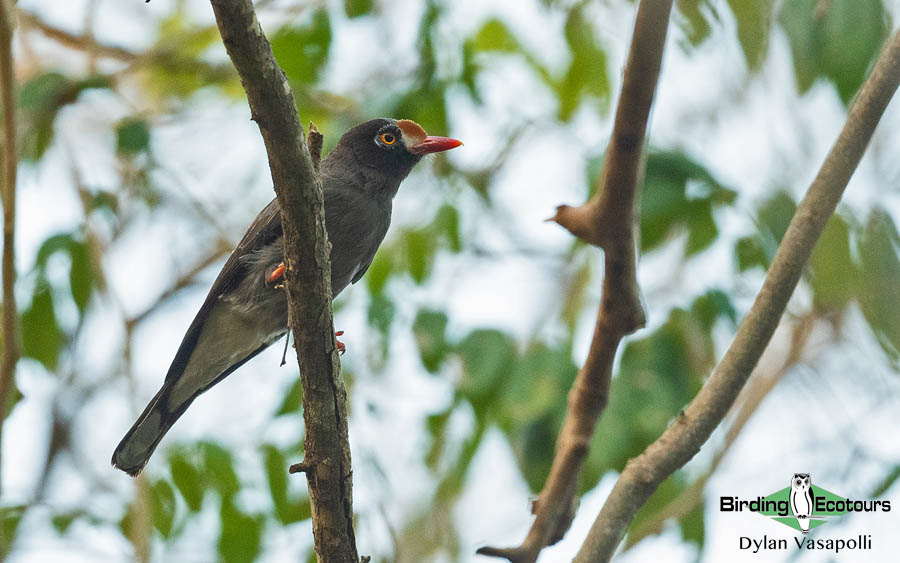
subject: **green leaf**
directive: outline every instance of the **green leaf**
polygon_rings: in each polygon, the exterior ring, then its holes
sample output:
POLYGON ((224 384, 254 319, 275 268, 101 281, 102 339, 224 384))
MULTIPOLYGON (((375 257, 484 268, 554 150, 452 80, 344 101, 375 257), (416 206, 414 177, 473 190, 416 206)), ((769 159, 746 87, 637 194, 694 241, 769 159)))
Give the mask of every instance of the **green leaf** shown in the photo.
POLYGON ((701 202, 689 205, 684 216, 687 220, 688 232, 688 236, 685 245, 685 250, 686 256, 690 256, 700 252, 710 246, 717 239, 719 232, 717 226, 713 217, 712 206, 706 202, 701 202))
POLYGON ((702 548, 705 540, 705 504, 702 499, 702 494, 701 499, 692 510, 683 516, 680 521, 680 526, 683 538, 686 542, 695 543, 698 547, 702 548))
POLYGON ((152 507, 152 521, 153 525, 165 539, 171 535, 174 520, 176 505, 174 491, 169 483, 165 480, 158 480, 150 488, 152 507))
POLYGON ((287 414, 299 412, 302 407, 302 392, 303 394, 302 382, 299 376, 298 376, 286 394, 280 406, 274 416, 281 416, 287 414))
POLYGON ((565 35, 572 57, 568 70, 561 81, 556 82, 555 87, 559 103, 558 118, 563 121, 570 120, 586 94, 598 100, 604 109, 608 103, 610 96, 610 87, 607 74, 607 57, 604 49, 596 43, 596 35, 590 22, 585 16, 581 7, 570 10, 565 26, 565 35))
POLYGON ((283 454, 273 446, 268 444, 263 447, 266 472, 271 496, 275 510, 275 516, 281 524, 286 525, 306 519, 311 517, 309 501, 301 501, 290 498, 288 492, 288 464, 283 454))
POLYGON ((739 239, 735 248, 735 252, 739 271, 744 272, 755 267, 759 267, 764 270, 767 269, 770 260, 757 237, 752 236, 739 239))
POLYGON ((279 64, 290 81, 302 84, 310 84, 316 81, 327 59, 332 37, 331 27, 327 9, 321 8, 314 11, 309 22, 302 26, 279 29, 272 38, 271 42, 272 50, 279 64))
POLYGON ((430 448, 425 456, 425 463, 427 467, 433 471, 436 471, 446 446, 446 435, 447 424, 453 411, 452 407, 442 412, 429 415, 426 419, 426 427, 432 439, 430 448))
POLYGON ((351 19, 370 14, 373 10, 374 4, 373 0, 344 0, 344 6, 346 15, 351 19))
POLYGON ((94 195, 90 206, 92 210, 106 209, 110 211, 115 215, 118 211, 118 195, 112 192, 103 190, 99 190, 94 195))
POLYGON ((224 563, 252 563, 260 551, 262 532, 263 517, 257 515, 253 516, 247 514, 237 508, 231 498, 223 498, 220 511, 221 529, 218 545, 220 560, 224 563))
POLYGON ((271 497, 275 508, 276 516, 282 524, 288 524, 286 517, 288 502, 287 496, 288 484, 287 480, 288 470, 286 459, 274 446, 268 444, 263 447, 265 461, 265 465, 271 497))
POLYGON ((180 5, 161 21, 155 47, 161 51, 165 48, 170 52, 176 52, 183 57, 195 57, 200 55, 220 39, 215 25, 209 26, 199 26, 191 20, 189 15, 180 5))
POLYGON ((441 207, 437 213, 432 224, 436 236, 445 241, 450 250, 456 253, 460 252, 462 247, 459 222, 459 214, 456 208, 448 204, 441 207))
POLYGON ((406 259, 409 272, 413 280, 419 284, 423 283, 430 270, 432 264, 434 251, 435 250, 433 237, 426 230, 410 230, 405 233, 404 238, 406 254, 406 259))
POLYGON ((80 510, 75 510, 73 511, 69 511, 53 515, 51 522, 58 534, 65 534, 73 522, 84 514, 84 512, 80 510))
POLYGON ((859 297, 863 313, 878 342, 897 368, 900 364, 900 284, 900 236, 889 214, 881 209, 874 209, 865 226, 858 250, 862 265, 862 273, 858 281, 860 285, 859 297))
POLYGON ((513 374, 504 385, 501 402, 497 405, 501 418, 500 425, 513 431, 530 422, 550 416, 549 420, 560 421, 565 408, 566 395, 577 373, 577 367, 572 360, 570 346, 560 345, 552 348, 542 342, 535 342, 530 344, 514 368, 513 374))
POLYGON ((780 15, 780 21, 786 32, 791 46, 798 86, 801 93, 806 92, 817 78, 826 78, 835 85, 842 100, 847 105, 861 84, 870 65, 891 28, 891 24, 881 0, 831 0, 825 3, 814 0, 793 0, 783 3, 780 15))
POLYGON ((33 358, 42 363, 48 370, 53 371, 56 367, 63 342, 63 336, 56 319, 53 301, 49 287, 45 281, 39 281, 34 294, 29 308, 22 313, 21 321, 23 342, 22 346, 23 356, 33 358))
POLYGON ((709 0, 678 0, 676 4, 680 17, 674 18, 687 38, 690 44, 696 46, 703 42, 710 35, 711 29, 710 24, 704 12, 710 13, 715 16, 715 12, 709 0))
POLYGON ((519 43, 503 22, 497 19, 491 19, 484 24, 474 37, 473 45, 476 50, 482 51, 518 52, 521 49, 519 43))
POLYGON ((742 50, 750 70, 759 70, 766 53, 771 20, 773 0, 728 0, 728 4, 736 20, 738 37, 742 50))
POLYGON ((736 327, 738 322, 738 314, 728 294, 723 291, 716 289, 712 289, 707 292, 696 299, 691 307, 691 313, 695 315, 705 327, 712 328, 715 323, 721 318, 728 319, 731 323, 732 327, 736 327))
POLYGON ((117 153, 121 156, 132 156, 144 152, 148 152, 150 148, 150 131, 148 125, 145 120, 138 118, 126 118, 119 122, 116 127, 117 145, 117 153))
POLYGON ((43 155, 52 140, 53 134, 53 124, 58 111, 62 104, 61 101, 72 87, 74 83, 61 74, 54 72, 36 76, 23 84, 19 91, 18 104, 27 127, 26 131, 21 140, 22 159, 27 160, 37 160, 43 155))
POLYGON ((393 247, 383 248, 377 253, 365 275, 366 284, 369 291, 372 295, 380 295, 383 291, 389 277, 394 269, 393 258, 393 247))
POLYGON ((669 151, 651 150, 648 155, 644 189, 642 197, 641 226, 641 239, 642 251, 649 251, 661 246, 677 229, 686 229, 685 254, 690 256, 708 248, 719 234, 713 216, 714 208, 734 203, 736 192, 724 186, 704 167, 680 151, 669 151))
POLYGON ((368 321, 369 325, 377 329, 383 337, 387 337, 396 312, 396 308, 393 302, 383 294, 373 294, 370 300, 367 313, 368 321))
POLYGON ((0 507, 0 553, 10 553, 16 534, 17 528, 25 511, 25 506, 21 505, 13 505, 0 507))
POLYGON ((515 365, 515 347, 510 337, 498 330, 484 329, 472 331, 458 346, 458 352, 463 362, 465 378, 461 385, 462 390, 472 401, 474 406, 479 407, 475 403, 486 398, 497 386, 505 374, 511 372, 515 365))
POLYGON ((45 269, 50 257, 57 252, 69 252, 70 247, 79 243, 75 239, 73 233, 60 233, 49 237, 41 244, 36 255, 36 264, 39 269, 45 269))
POLYGON ((184 448, 180 448, 172 452, 169 459, 171 473, 173 482, 189 508, 192 512, 197 512, 201 509, 205 488, 200 470, 186 458, 188 453, 184 448))
POLYGON ((70 258, 70 289, 72 297, 80 312, 84 312, 92 292, 94 281, 93 268, 86 243, 76 233, 60 233, 47 238, 39 247, 36 257, 36 268, 40 274, 39 279, 45 279, 44 274, 48 262, 52 256, 58 252, 65 252, 70 258))
POLYGON ((809 276, 813 293, 813 298, 816 309, 822 311, 843 309, 857 292, 859 273, 851 255, 849 226, 845 220, 838 215, 833 215, 829 220, 823 233, 816 245, 809 264, 809 276))
POLYGON ((894 467, 879 484, 874 487, 870 495, 867 495, 871 498, 877 498, 883 496, 896 482, 900 476, 900 465, 895 465, 894 467))
POLYGON ((431 373, 436 373, 445 359, 448 350, 448 346, 445 338, 448 319, 444 312, 423 309, 418 312, 412 327, 423 365, 431 373))
POLYGON ((201 442, 200 447, 204 461, 204 479, 207 484, 218 491, 223 500, 233 497, 240 490, 240 483, 234 469, 231 453, 219 445, 209 442, 201 442))
POLYGON ((42 156, 52 141, 55 118, 62 107, 76 101, 81 91, 92 88, 107 88, 110 83, 108 77, 94 76, 78 81, 74 81, 57 72, 49 72, 35 77, 25 82, 19 90, 17 104, 26 127, 21 139, 21 154, 23 159, 34 161, 42 156))
POLYGON ((69 248, 69 252, 71 260, 70 273, 70 288, 73 299, 80 312, 83 313, 88 303, 92 292, 94 280, 93 270, 87 246, 84 242, 78 241, 73 241, 73 243, 69 248))
POLYGON ((544 416, 527 423, 521 433, 522 446, 516 449, 522 452, 517 456, 522 474, 528 484, 531 491, 536 493, 542 490, 551 469, 556 440, 559 433, 559 429, 550 416, 544 416))
POLYGON ((770 262, 774 257, 775 253, 796 211, 796 204, 791 196, 782 190, 763 203, 757 213, 757 220, 762 239, 763 247, 770 262))
POLYGON ((439 504, 447 502, 458 497, 465 483, 467 472, 484 436, 487 425, 483 417, 477 419, 475 431, 463 444, 455 463, 447 472, 439 484, 435 497, 439 504))

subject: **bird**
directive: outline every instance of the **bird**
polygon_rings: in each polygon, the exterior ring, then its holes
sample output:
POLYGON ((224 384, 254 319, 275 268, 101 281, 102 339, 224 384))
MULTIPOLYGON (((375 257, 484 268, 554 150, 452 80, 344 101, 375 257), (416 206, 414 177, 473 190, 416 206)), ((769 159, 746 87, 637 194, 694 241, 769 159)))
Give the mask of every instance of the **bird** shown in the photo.
MULTIPOLYGON (((183 338, 159 390, 115 449, 111 460, 113 466, 132 476, 139 474, 166 433, 198 396, 218 383, 284 335, 288 329, 287 297, 283 288, 284 254, 280 207, 274 198, 256 217, 225 263, 183 338)), ((364 276, 389 228, 393 200, 401 183, 425 155, 449 150, 462 145, 461 141, 447 137, 429 136, 419 124, 407 119, 378 118, 356 125, 343 134, 335 146, 321 162, 319 170, 323 186, 326 229, 331 246, 331 284, 334 297, 364 276)))
POLYGON ((791 483, 790 502, 792 513, 797 519, 801 531, 804 535, 809 533, 810 527, 810 518, 814 507, 810 476, 808 473, 797 473, 792 476, 791 483))

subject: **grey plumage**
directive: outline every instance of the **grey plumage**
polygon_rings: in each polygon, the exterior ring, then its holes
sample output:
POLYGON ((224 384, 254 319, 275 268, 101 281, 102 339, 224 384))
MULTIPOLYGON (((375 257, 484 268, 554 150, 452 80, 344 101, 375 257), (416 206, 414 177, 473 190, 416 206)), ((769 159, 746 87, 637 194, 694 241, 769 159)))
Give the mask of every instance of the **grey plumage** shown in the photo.
MULTIPOLYGON (((117 447, 112 458, 113 465, 132 475, 139 473, 166 432, 197 397, 284 335, 287 329, 286 293, 265 282, 283 259, 283 243, 280 210, 275 199, 261 211, 227 260, 195 318, 189 327, 169 369, 162 387, 117 447)), ((358 281, 368 268, 389 227, 392 201, 402 181, 424 154, 452 148, 462 143, 450 139, 427 137, 419 125, 407 120, 375 119, 350 129, 321 163, 327 232, 331 243, 332 291, 335 297, 347 286, 358 281)))

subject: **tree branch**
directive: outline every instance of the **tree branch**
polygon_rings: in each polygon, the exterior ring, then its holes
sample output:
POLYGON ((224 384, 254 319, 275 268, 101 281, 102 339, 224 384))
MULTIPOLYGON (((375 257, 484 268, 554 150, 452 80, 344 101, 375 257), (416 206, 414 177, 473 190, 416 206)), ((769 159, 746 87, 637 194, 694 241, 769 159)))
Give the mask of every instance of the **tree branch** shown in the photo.
POLYGON ((0 0, 0 103, 2 103, 3 121, 2 187, 3 217, 2 283, 2 326, 3 356, 0 368, 0 437, 5 418, 9 393, 12 387, 17 361, 19 357, 18 336, 18 317, 14 289, 16 279, 15 262, 15 218, 16 196, 17 154, 15 112, 14 71, 12 57, 12 41, 13 29, 9 11, 11 6, 4 0, 0 0))
POLYGON ((282 212, 289 314, 303 387, 303 405, 305 428, 305 465, 312 469, 306 473, 312 506, 315 546, 320 562, 358 563, 353 527, 350 454, 348 439, 346 396, 334 337, 330 279, 330 249, 325 228, 322 185, 308 151, 291 89, 258 22, 250 0, 211 0, 218 26, 228 53, 236 68, 248 97, 252 118, 257 122, 265 144, 275 189, 282 212))
POLYGON ((27 28, 35 29, 46 37, 55 41, 66 47, 74 50, 92 52, 101 56, 127 62, 137 59, 139 55, 122 47, 106 45, 98 42, 92 37, 85 35, 77 35, 48 24, 37 16, 25 10, 19 9, 17 13, 18 21, 27 28))
POLYGON ((635 514, 662 482, 695 455, 724 417, 740 392, 773 334, 818 239, 835 209, 851 176, 860 160, 879 120, 900 82, 900 34, 893 37, 883 51, 849 111, 844 127, 792 219, 754 303, 725 355, 695 399, 664 433, 639 456, 629 461, 596 519, 575 561, 580 562, 608 561, 615 552, 635 514))
POLYGON ((801 363, 805 351, 816 320, 815 313, 810 313, 798 319, 791 331, 790 337, 791 345, 784 359, 776 369, 768 373, 757 372, 751 379, 739 398, 740 402, 732 410, 733 417, 724 438, 723 443, 715 453, 706 471, 678 496, 661 508, 651 517, 635 526, 629 531, 625 549, 636 544, 647 535, 661 533, 665 522, 670 519, 680 519, 689 513, 702 502, 704 487, 723 461, 762 402, 783 378, 801 363))
POLYGON ((642 0, 638 8, 632 42, 625 69, 622 88, 600 185, 596 196, 580 207, 560 206, 552 219, 580 238, 603 249, 605 264, 602 298, 591 345, 584 365, 578 374, 568 395, 568 405, 548 479, 532 509, 536 518, 523 543, 515 548, 480 548, 477 553, 505 558, 514 562, 534 562, 543 548, 560 540, 568 529, 574 516, 578 478, 589 448, 597 421, 607 404, 613 363, 617 348, 623 337, 645 325, 645 318, 636 277, 635 257, 637 216, 635 203, 642 163, 642 153, 647 122, 656 88, 672 0, 642 0))

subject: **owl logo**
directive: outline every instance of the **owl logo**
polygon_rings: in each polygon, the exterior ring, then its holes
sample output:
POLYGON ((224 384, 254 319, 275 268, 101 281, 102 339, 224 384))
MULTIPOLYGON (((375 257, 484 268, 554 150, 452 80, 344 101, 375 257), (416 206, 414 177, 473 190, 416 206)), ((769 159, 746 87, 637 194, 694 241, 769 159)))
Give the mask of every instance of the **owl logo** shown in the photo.
POLYGON ((799 524, 801 531, 804 535, 809 533, 810 526, 810 516, 812 515, 814 504, 814 497, 812 492, 810 475, 807 473, 795 473, 791 480, 790 503, 791 509, 799 524))

